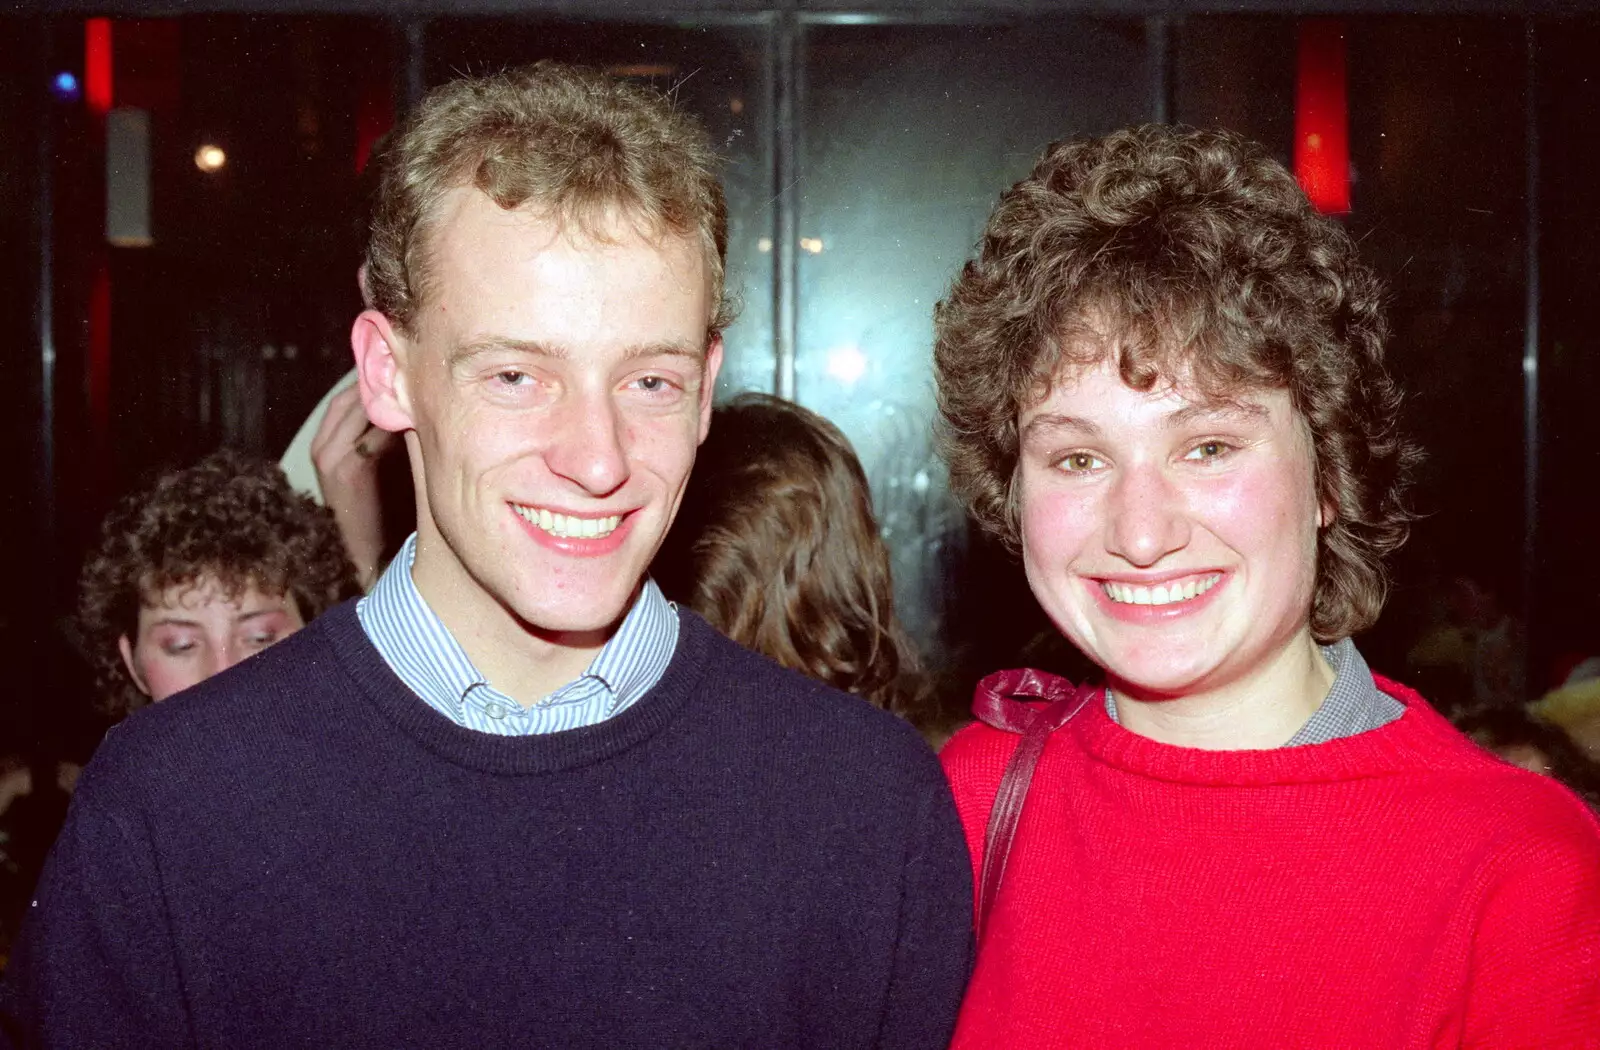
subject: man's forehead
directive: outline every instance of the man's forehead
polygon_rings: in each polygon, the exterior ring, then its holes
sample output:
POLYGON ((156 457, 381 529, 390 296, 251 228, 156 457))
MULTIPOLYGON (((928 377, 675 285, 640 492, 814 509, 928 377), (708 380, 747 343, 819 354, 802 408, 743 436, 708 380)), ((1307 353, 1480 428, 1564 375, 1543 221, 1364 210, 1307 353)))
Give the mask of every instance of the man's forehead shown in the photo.
POLYGON ((664 251, 675 250, 681 243, 698 245, 693 236, 667 229, 637 209, 619 201, 605 200, 584 204, 563 205, 531 197, 511 207, 504 206, 482 190, 470 185, 457 185, 444 192, 431 210, 426 241, 429 247, 456 243, 471 250, 484 235, 502 231, 531 236, 529 249, 552 246, 560 240, 581 250, 603 251, 628 242, 644 241, 664 251))

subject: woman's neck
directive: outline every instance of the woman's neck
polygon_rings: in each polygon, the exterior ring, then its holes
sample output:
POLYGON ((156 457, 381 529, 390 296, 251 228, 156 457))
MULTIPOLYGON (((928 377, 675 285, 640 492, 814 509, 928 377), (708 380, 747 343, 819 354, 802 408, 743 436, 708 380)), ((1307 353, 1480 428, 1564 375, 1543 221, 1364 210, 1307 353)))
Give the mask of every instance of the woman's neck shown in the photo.
POLYGON ((1336 676, 1308 632, 1297 637, 1249 675, 1179 697, 1140 700, 1137 686, 1111 678, 1118 722, 1129 731, 1164 744, 1209 750, 1269 749, 1284 746, 1314 714, 1330 692, 1336 676))

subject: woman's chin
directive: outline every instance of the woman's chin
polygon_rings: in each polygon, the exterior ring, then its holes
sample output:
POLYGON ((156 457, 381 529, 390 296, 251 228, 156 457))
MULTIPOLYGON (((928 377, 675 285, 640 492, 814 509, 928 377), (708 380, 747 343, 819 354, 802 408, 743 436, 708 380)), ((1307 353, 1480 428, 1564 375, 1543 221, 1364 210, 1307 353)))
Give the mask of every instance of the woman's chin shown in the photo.
POLYGON ((1143 702, 1161 702, 1181 699, 1204 690, 1209 668, 1185 666, 1109 665, 1104 667, 1110 687, 1118 693, 1143 702))

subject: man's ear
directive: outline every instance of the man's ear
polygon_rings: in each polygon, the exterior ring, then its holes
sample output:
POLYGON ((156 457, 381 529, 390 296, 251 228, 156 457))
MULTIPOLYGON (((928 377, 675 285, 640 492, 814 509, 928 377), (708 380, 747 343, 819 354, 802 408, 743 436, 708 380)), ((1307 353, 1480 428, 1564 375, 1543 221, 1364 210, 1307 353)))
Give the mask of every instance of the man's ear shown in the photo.
POLYGON ((356 318, 351 333, 351 341, 363 403, 369 419, 377 427, 394 433, 415 428, 404 368, 407 346, 402 335, 394 329, 387 317, 378 311, 367 309, 356 318))
POLYGON ((707 347, 700 394, 700 414, 698 442, 703 442, 709 433, 715 390, 715 384, 723 359, 723 339, 720 333, 710 339, 707 347))
POLYGON ((121 657, 128 672, 136 687, 147 696, 151 695, 151 691, 140 672, 133 658, 131 644, 127 635, 122 633, 118 640, 118 646, 121 657))

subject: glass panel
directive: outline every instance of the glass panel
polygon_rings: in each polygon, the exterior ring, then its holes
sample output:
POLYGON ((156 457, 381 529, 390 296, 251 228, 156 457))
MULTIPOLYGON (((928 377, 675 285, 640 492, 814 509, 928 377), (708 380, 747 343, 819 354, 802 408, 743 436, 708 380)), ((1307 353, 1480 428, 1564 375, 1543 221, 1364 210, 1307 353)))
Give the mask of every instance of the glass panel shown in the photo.
POLYGON ((393 120, 390 33, 381 22, 366 19, 209 16, 114 23, 116 105, 138 107, 151 114, 151 245, 102 249, 98 230, 84 230, 87 256, 105 251, 110 283, 112 432, 117 475, 130 481, 157 464, 189 461, 219 442, 275 457, 334 378, 349 368, 348 326, 361 305, 355 279, 364 235, 365 206, 361 167, 372 141, 393 120))
POLYGON ((1145 117, 1149 90, 1143 24, 1082 19, 1015 26, 846 26, 810 28, 805 34, 803 141, 800 153, 799 284, 796 390, 800 401, 837 422, 854 443, 871 482, 882 528, 891 549, 901 618, 933 666, 985 671, 1015 660, 1019 647, 1042 623, 1014 562, 979 544, 968 550, 964 515, 949 497, 944 471, 933 444, 932 309, 969 255, 1000 192, 1025 174, 1046 142, 1106 130, 1145 117))
POLYGON ((489 19, 448 19, 430 23, 426 51, 425 80, 430 87, 464 71, 477 73, 548 59, 601 67, 617 75, 639 79, 674 96, 685 109, 702 120, 724 159, 723 178, 729 209, 728 284, 743 306, 738 320, 726 333, 725 362, 718 384, 719 399, 745 389, 771 391, 774 385, 771 144, 766 67, 767 30, 763 25, 690 26, 587 22, 559 23, 489 19))

